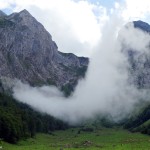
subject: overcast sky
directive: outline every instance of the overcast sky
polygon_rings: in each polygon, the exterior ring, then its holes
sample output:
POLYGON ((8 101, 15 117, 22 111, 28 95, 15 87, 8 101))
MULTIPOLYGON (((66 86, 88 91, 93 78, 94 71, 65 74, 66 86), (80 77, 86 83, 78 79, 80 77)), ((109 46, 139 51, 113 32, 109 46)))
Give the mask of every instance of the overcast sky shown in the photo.
POLYGON ((0 9, 4 11, 5 13, 9 14, 13 12, 17 12, 23 9, 27 9, 38 21, 42 23, 52 36, 54 41, 56 42, 60 51, 66 52, 70 52, 74 53, 78 55, 89 56, 94 52, 95 48, 98 44, 101 39, 101 31, 104 24, 110 19, 112 12, 116 10, 116 9, 120 9, 120 14, 126 22, 133 20, 138 20, 140 19, 145 21, 150 22, 149 16, 150 10, 150 1, 148 0, 106 0, 48 0, 8 0, 0 0, 0 9))

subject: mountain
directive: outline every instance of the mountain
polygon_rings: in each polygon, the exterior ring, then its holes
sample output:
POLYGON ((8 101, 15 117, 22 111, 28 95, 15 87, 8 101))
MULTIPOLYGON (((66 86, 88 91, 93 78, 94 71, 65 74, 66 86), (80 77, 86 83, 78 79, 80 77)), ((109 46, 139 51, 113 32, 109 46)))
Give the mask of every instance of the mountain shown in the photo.
MULTIPOLYGON (((123 51, 127 57, 129 62, 129 79, 131 83, 135 85, 135 86, 139 88, 150 89, 150 44, 149 46, 150 41, 148 37, 150 34, 150 26, 149 24, 139 20, 140 21, 134 21, 130 23, 128 23, 125 27, 129 28, 127 26, 133 24, 133 27, 138 30, 141 31, 147 36, 145 40, 146 40, 146 43, 143 39, 145 38, 139 36, 136 40, 137 43, 141 43, 141 49, 138 48, 138 51, 137 49, 132 47, 132 45, 127 42, 127 43, 123 41, 122 42, 123 47, 123 51)), ((126 30, 126 34, 128 34, 128 30, 126 30)), ((133 30, 132 33, 133 34, 134 34, 133 30)), ((130 32, 129 34, 131 34, 130 32)), ((136 47, 135 45, 134 47, 136 47)))
POLYGON ((133 23, 134 27, 139 29, 145 32, 149 32, 150 34, 150 25, 147 23, 140 20, 136 21, 133 21, 133 23))
POLYGON ((6 16, 4 13, 0 12, 0 72, 0 77, 2 81, 7 78, 9 79, 13 79, 17 78, 23 82, 28 83, 33 86, 50 85, 55 85, 66 92, 68 96, 70 94, 69 87, 72 91, 77 83, 78 79, 83 78, 85 74, 89 62, 88 58, 82 57, 78 57, 71 53, 63 53, 58 50, 56 43, 52 40, 52 36, 46 30, 43 25, 36 20, 27 10, 23 10, 23 11, 6 16))
MULTIPOLYGON (((138 50, 134 49, 123 43, 123 51, 125 50, 126 53, 125 53, 128 58, 129 62, 129 79, 130 83, 135 85, 139 90, 144 90, 142 89, 150 90, 150 48, 149 44, 150 42, 150 38, 145 40, 149 40, 147 43, 145 52, 144 47, 140 50, 138 50)), ((132 114, 131 113, 131 117, 125 121, 124 126, 126 128, 133 132, 139 132, 150 135, 150 104, 148 101, 143 103, 141 99, 140 108, 139 106, 137 111, 132 114)), ((150 26, 148 23, 138 20, 140 21, 133 21, 133 27, 143 32, 150 37, 150 26)), ((140 43, 142 37, 138 37, 140 43)), ((147 98, 146 95, 145 98, 147 98)))
MULTIPOLYGON (((148 44, 146 47, 147 47, 147 52, 146 52, 143 50, 137 52, 137 51, 135 52, 134 50, 130 50, 130 63, 132 67, 132 71, 131 75, 133 76, 133 80, 135 84, 139 88, 150 89, 150 54, 149 56, 150 52, 150 48, 148 44)), ((150 34, 150 26, 149 24, 142 21, 134 21, 133 23, 135 28, 137 28, 146 33, 146 34, 150 34)), ((139 38, 140 40, 140 37, 139 38)))
POLYGON ((133 132, 140 132, 144 134, 149 134, 150 136, 150 106, 149 103, 146 107, 141 110, 139 110, 139 113, 135 115, 131 115, 133 116, 131 117, 125 122, 124 127, 124 128, 128 129, 133 132))
POLYGON ((68 128, 69 127, 68 124, 49 115, 45 114, 41 114, 41 113, 34 110, 27 105, 20 103, 10 96, 0 93, 0 139, 6 141, 10 143, 17 143, 19 139, 24 139, 28 138, 33 137, 35 136, 37 132, 44 133, 50 133, 55 130, 63 130, 68 128))

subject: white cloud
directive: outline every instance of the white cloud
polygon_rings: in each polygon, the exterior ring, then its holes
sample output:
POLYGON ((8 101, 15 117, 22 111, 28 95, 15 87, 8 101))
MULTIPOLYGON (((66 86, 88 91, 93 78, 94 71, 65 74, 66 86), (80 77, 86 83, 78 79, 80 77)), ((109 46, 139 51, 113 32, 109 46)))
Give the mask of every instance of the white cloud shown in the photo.
POLYGON ((125 44, 123 45, 129 46, 127 47, 133 49, 137 51, 141 51, 144 52, 149 51, 148 48, 149 48, 150 38, 149 33, 144 32, 141 30, 137 28, 134 28, 134 24, 133 23, 129 23, 125 26, 127 27, 122 28, 119 33, 119 37, 118 39, 123 43, 125 44), (130 36, 130 40, 128 39, 130 36))
POLYGON ((11 1, 12 0, 6 0, 8 1, 2 0, 0 0, 0 9, 4 9, 10 7, 11 1))
POLYGON ((141 19, 148 19, 148 18, 150 14, 150 1, 148 0, 125 0, 126 8, 123 13, 123 17, 126 19, 134 20, 141 19))

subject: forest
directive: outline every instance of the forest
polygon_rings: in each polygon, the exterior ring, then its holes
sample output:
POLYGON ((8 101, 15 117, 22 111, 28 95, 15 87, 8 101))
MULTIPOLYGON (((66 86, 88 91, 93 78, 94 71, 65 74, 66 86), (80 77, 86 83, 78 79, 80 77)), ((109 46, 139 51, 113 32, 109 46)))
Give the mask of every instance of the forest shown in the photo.
POLYGON ((50 133, 51 131, 58 130, 63 130, 68 128, 68 124, 57 119, 51 116, 46 114, 42 114, 34 110, 27 105, 16 101, 15 99, 10 96, 0 93, 0 137, 1 139, 10 143, 15 143, 19 140, 21 139, 25 139, 30 137, 34 137, 36 134, 37 133, 50 133))

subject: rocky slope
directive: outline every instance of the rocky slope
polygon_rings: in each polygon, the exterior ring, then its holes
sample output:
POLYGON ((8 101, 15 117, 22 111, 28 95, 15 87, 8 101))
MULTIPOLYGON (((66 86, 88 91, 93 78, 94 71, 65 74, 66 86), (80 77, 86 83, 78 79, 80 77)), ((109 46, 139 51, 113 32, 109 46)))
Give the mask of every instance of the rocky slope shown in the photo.
POLYGON ((1 79, 5 78, 9 78, 13 79, 16 78, 24 82, 29 83, 34 86, 39 86, 45 84, 51 84, 55 85, 60 88, 65 86, 69 84, 73 88, 76 84, 79 78, 85 77, 84 76, 89 62, 88 58, 82 57, 78 57, 70 53, 66 54, 66 53, 59 52, 56 43, 52 40, 52 36, 47 32, 43 25, 38 22, 27 10, 23 10, 23 11, 6 16, 3 12, 0 12, 0 75, 1 79))

